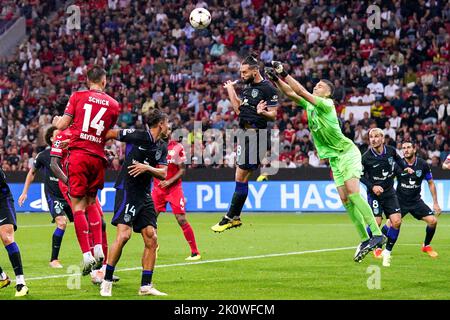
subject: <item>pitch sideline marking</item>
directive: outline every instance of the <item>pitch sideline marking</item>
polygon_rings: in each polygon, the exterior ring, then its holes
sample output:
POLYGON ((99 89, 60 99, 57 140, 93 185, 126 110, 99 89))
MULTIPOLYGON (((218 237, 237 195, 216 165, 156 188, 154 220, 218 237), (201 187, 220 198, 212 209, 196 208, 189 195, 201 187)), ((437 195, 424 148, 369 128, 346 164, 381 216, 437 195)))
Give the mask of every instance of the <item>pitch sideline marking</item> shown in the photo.
MULTIPOLYGON (((229 258, 208 260, 203 261, 180 263, 161 265, 156 265, 155 268, 166 268, 182 266, 194 265, 225 262, 245 260, 260 259, 264 258, 286 256, 295 255, 299 255, 311 253, 332 252, 354 249, 357 247, 343 247, 339 248, 322 249, 303 251, 291 252, 283 253, 269 254, 254 256, 249 256, 229 258)), ((24 279, 27 281, 48 279, 59 278, 65 278, 65 277, 81 275, 80 273, 71 273, 73 274, 56 275, 52 276, 34 277, 24 279)), ((118 269, 114 272, 131 271, 142 270, 142 267, 134 267, 130 268, 118 269)), ((16 282, 13 279, 12 282, 16 282)))

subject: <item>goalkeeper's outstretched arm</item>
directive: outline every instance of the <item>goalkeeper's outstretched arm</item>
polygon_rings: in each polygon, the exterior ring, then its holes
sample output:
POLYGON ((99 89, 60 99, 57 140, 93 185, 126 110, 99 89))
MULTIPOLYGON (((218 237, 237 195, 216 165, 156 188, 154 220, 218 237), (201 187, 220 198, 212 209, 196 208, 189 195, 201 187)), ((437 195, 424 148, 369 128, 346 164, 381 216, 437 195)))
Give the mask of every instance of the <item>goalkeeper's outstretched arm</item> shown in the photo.
POLYGON ((316 105, 316 101, 314 95, 307 91, 307 89, 303 86, 295 79, 286 72, 283 67, 282 63, 277 61, 273 61, 272 64, 277 74, 284 78, 284 79, 296 94, 302 97, 314 105, 316 105))
POLYGON ((316 104, 315 97, 309 92, 295 79, 292 76, 288 75, 285 78, 285 79, 287 83, 292 89, 295 93, 302 97, 314 105, 316 104))
POLYGON ((289 99, 293 101, 297 104, 299 104, 301 100, 301 96, 295 93, 295 92, 291 87, 291 86, 279 78, 278 77, 275 73, 273 69, 266 69, 265 72, 268 77, 274 82, 278 89, 286 95, 289 99))

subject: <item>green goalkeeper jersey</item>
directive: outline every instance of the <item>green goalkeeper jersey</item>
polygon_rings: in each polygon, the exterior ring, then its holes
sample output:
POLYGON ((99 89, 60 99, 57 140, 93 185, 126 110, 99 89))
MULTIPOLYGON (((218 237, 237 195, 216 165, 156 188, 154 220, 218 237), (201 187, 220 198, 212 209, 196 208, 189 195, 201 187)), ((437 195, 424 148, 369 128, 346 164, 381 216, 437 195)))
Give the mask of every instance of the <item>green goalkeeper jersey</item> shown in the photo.
POLYGON ((308 123, 312 136, 314 144, 321 159, 337 157, 344 151, 354 145, 351 140, 343 135, 332 99, 324 98, 315 96, 316 105, 314 105, 303 98, 298 101, 298 105, 307 110, 308 123))

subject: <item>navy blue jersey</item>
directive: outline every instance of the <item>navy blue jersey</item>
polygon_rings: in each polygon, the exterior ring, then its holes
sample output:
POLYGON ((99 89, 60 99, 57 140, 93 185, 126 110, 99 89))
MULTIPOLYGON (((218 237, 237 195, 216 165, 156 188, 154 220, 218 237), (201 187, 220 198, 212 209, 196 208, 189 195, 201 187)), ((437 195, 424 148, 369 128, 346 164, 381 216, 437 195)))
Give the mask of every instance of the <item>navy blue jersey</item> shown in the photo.
POLYGON ((278 92, 266 79, 258 83, 252 83, 245 86, 242 93, 239 118, 241 128, 245 128, 248 126, 255 128, 262 129, 267 129, 267 120, 264 116, 257 114, 257 106, 261 100, 266 101, 268 107, 275 107, 278 103, 278 92))
POLYGON ((129 173, 128 167, 132 165, 135 161, 155 167, 158 165, 167 165, 167 144, 161 140, 155 141, 150 133, 145 130, 125 129, 119 131, 119 135, 118 140, 127 143, 126 148, 126 156, 120 172, 115 184, 115 189, 124 189, 139 192, 144 192, 149 193, 151 189, 152 174, 148 173, 141 174, 136 177, 132 177, 129 173))
POLYGON ((369 148, 362 156, 363 171, 363 175, 361 178, 361 182, 365 184, 369 192, 373 194, 372 189, 375 186, 381 186, 385 192, 393 188, 395 175, 395 165, 397 164, 402 170, 406 167, 406 163, 398 154, 395 148, 388 146, 384 146, 382 154, 378 154, 373 148, 369 148))
POLYGON ((59 180, 54 174, 50 167, 50 160, 51 162, 50 153, 50 148, 46 148, 45 150, 39 153, 36 157, 34 161, 34 168, 39 171, 43 172, 45 178, 44 185, 45 193, 53 199, 64 199, 64 198, 61 192, 58 184, 59 180))
POLYGON ((397 190, 397 194, 399 199, 402 203, 406 203, 415 202, 421 199, 421 186, 424 179, 428 181, 433 178, 430 167, 426 161, 420 158, 416 158, 415 162, 411 165, 407 165, 414 170, 414 173, 410 174, 404 171, 397 167, 396 170, 396 176, 398 181, 397 190))

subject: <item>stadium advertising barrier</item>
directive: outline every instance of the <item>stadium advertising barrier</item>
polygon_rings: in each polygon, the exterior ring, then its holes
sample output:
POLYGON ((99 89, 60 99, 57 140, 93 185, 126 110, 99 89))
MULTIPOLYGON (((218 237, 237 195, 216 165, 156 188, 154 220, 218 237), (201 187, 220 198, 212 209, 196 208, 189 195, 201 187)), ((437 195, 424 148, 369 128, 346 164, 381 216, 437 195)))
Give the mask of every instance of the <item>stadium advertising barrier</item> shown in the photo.
MULTIPOLYGON (((249 194, 243 210, 247 212, 262 212, 267 211, 278 212, 343 212, 344 210, 333 181, 267 181, 265 182, 249 182, 249 194)), ((186 200, 186 208, 188 212, 223 212, 227 210, 235 187, 235 182, 184 182, 183 187, 186 200)), ((27 200, 22 208, 18 206, 17 201, 22 191, 23 184, 11 183, 10 185, 14 198, 17 212, 48 212, 48 207, 45 199, 44 186, 40 183, 33 183, 30 187, 27 200)), ((443 211, 450 211, 450 180, 435 180, 439 203, 443 211)), ((114 211, 115 190, 112 183, 108 182, 103 190, 99 192, 100 202, 105 212, 114 211)), ((432 208, 432 198, 426 182, 424 182, 422 188, 424 200, 432 208)), ((367 193, 362 188, 362 193, 365 198, 367 193)))

